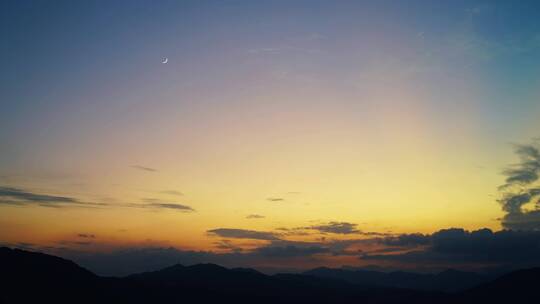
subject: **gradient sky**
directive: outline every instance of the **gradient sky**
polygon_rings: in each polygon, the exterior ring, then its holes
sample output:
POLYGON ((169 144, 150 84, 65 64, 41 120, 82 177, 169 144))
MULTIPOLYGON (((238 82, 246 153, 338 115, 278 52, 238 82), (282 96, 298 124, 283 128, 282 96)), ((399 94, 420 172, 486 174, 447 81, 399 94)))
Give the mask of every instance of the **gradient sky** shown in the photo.
POLYGON ((390 235, 416 233, 429 234, 448 227, 500 230, 503 215, 498 187, 505 183, 504 168, 518 161, 512 143, 528 143, 540 134, 540 9, 537 1, 32 1, 3 1, 0 7, 0 242, 101 251, 119 246, 151 245, 217 252, 252 249, 276 240, 315 242, 370 237, 365 232, 390 235))

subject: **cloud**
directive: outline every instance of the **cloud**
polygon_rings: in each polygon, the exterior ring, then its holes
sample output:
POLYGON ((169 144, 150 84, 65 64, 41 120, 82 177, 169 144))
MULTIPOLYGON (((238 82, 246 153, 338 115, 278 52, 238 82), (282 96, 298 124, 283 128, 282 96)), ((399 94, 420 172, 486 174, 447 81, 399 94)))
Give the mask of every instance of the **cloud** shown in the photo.
POLYGON ((156 208, 171 209, 179 211, 188 212, 196 212, 194 211, 196 210, 189 206, 181 204, 168 202, 157 199, 149 198, 147 198, 142 200, 148 204, 132 204, 130 205, 134 207, 145 208, 156 208))
POLYGON ((286 201, 285 200, 284 198, 274 197, 270 197, 266 199, 269 201, 274 202, 286 201))
POLYGON ((96 235, 92 234, 81 233, 76 235, 80 238, 92 238, 92 239, 96 237, 94 236, 96 235))
POLYGON ((62 204, 79 203, 76 199, 68 197, 47 195, 43 194, 39 194, 31 192, 16 188, 8 187, 0 187, 0 203, 5 202, 16 204, 27 204, 31 203, 38 204, 62 204))
POLYGON ((108 204, 102 203, 82 202, 75 198, 71 197, 50 195, 37 193, 13 187, 4 187, 0 186, 0 204, 24 206, 37 206, 54 208, 75 207, 94 207, 105 206, 108 204))
POLYGON ((357 224, 350 223, 346 222, 330 222, 326 224, 316 225, 307 228, 311 229, 316 230, 322 233, 348 234, 354 234, 362 232, 356 228, 357 224))
POLYGON ((261 240, 279 240, 278 235, 272 232, 258 231, 241 229, 227 228, 218 228, 216 229, 208 230, 207 232, 208 234, 228 238, 248 239, 261 240))
POLYGON ((519 163, 511 165, 502 172, 506 177, 505 183, 498 188, 502 192, 501 197, 498 201, 501 205, 503 210, 506 214, 502 217, 502 224, 506 229, 521 230, 540 230, 540 187, 536 182, 538 181, 540 172, 540 152, 538 147, 534 145, 515 145, 514 151, 519 158, 519 163), (533 210, 528 210, 524 207, 530 203, 534 203, 533 210))
POLYGON ((71 197, 47 195, 45 194, 40 194, 17 188, 9 187, 0 187, 0 204, 10 205, 33 206, 31 205, 53 208, 78 207, 80 208, 85 207, 122 207, 131 208, 154 209, 170 209, 183 212, 195 212, 196 210, 187 205, 150 198, 144 199, 145 204, 122 203, 108 204, 110 203, 88 202, 83 202, 71 197))
POLYGON ((509 213, 505 215, 502 219, 502 223, 505 228, 513 230, 527 230, 540 231, 540 210, 535 210, 531 211, 517 213, 509 213))
POLYGON ((224 250, 228 250, 232 252, 239 252, 243 251, 243 248, 240 247, 235 245, 229 240, 221 240, 214 243, 214 244, 216 248, 224 250))
POLYGON ((83 246, 88 246, 94 244, 93 242, 89 241, 74 241, 66 240, 63 240, 56 242, 61 245, 66 245, 83 246))
POLYGON ((247 215, 246 218, 247 219, 260 219, 265 218, 265 216, 256 214, 249 214, 251 215, 247 215))
POLYGON ((467 263, 478 265, 510 266, 514 268, 521 267, 528 267, 540 264, 540 231, 517 231, 505 230, 494 232, 486 228, 473 231, 468 231, 458 228, 440 230, 430 235, 405 235, 400 238, 384 238, 376 241, 409 250, 396 254, 379 254, 365 253, 361 255, 361 260, 377 260, 426 265, 431 264, 462 265, 467 263))
POLYGON ((538 175, 540 171, 540 153, 537 147, 530 145, 515 145, 514 152, 520 157, 520 163, 512 165, 504 170, 503 173, 506 177, 506 183, 501 187, 508 187, 514 185, 524 185, 529 184, 538 180, 538 175))
POLYGON ((152 168, 139 165, 132 165, 131 167, 135 169, 136 169, 148 172, 156 172, 159 170, 152 168))
POLYGON ((172 209, 180 211, 192 212, 196 211, 194 209, 189 206, 179 204, 171 203, 153 203, 155 204, 151 204, 148 206, 159 208, 172 209))
POLYGON ((375 232, 363 232, 357 228, 358 225, 354 223, 344 222, 331 221, 331 222, 314 225, 310 226, 294 227, 290 228, 282 227, 275 229, 283 232, 284 235, 309 235, 315 233, 320 233, 325 234, 329 233, 336 234, 359 234, 373 236, 383 236, 387 234, 375 232))
POLYGON ((284 227, 280 227, 275 229, 281 232, 280 234, 282 235, 289 236, 306 236, 311 234, 310 232, 306 230, 308 228, 306 227, 296 227, 290 228, 284 227))
POLYGON ((396 236, 391 236, 383 238, 378 240, 382 244, 390 246, 400 246, 413 247, 425 245, 429 244, 430 240, 430 236, 417 233, 411 234, 404 234, 396 236))
POLYGON ((5 247, 11 247, 26 250, 36 250, 36 248, 40 248, 39 245, 33 243, 23 242, 12 243, 6 242, 2 242, 1 241, 0 246, 5 247))
POLYGON ((521 190, 517 193, 507 193, 503 194, 503 198, 500 201, 502 205, 504 211, 510 214, 515 213, 523 213, 522 207, 526 204, 530 202, 534 198, 540 195, 540 188, 533 188, 531 189, 525 189, 521 190))

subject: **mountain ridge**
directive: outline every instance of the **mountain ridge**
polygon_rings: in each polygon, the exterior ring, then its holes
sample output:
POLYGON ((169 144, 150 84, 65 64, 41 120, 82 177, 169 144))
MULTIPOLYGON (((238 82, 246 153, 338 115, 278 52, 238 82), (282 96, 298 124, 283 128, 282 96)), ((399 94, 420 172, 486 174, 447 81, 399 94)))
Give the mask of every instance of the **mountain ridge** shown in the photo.
MULTIPOLYGON (((188 266, 177 264, 155 271, 140 273, 120 278, 100 277, 68 260, 50 255, 16 249, 0 248, 0 267, 3 271, 0 275, 0 304, 21 303, 156 303, 179 303, 190 302, 207 303, 226 300, 241 303, 349 303, 353 302, 374 303, 476 303, 488 300, 496 304, 501 300, 518 299, 517 303, 526 303, 526 296, 530 297, 534 292, 534 283, 540 279, 540 268, 527 269, 510 273, 462 292, 453 293, 397 287, 355 284, 343 279, 317 276, 308 273, 337 271, 330 268, 316 268, 306 274, 286 274, 266 275, 249 268, 234 268, 230 269, 214 264, 199 264, 188 266), (516 291, 522 292, 524 296, 514 297, 516 291)), ((449 283, 458 276, 468 273, 454 270, 448 270, 432 276, 450 277, 449 283)), ((394 272, 387 274, 375 274, 385 279, 386 275, 410 278, 419 275, 405 272, 394 272)), ((355 272, 341 269, 338 273, 355 274, 355 272)), ((369 276, 377 272, 368 271, 369 276)))

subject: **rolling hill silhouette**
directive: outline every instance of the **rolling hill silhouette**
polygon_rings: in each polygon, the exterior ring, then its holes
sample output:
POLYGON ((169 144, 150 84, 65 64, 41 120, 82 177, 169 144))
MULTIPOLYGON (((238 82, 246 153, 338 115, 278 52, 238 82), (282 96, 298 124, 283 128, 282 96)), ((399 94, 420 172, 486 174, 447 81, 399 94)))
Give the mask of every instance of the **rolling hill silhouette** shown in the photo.
POLYGON ((464 292, 464 299, 466 299, 468 303, 477 303, 481 301, 496 303, 536 303, 540 300, 537 292, 538 284, 540 277, 540 268, 533 268, 529 269, 519 270, 504 275, 488 283, 476 287, 464 292))
POLYGON ((491 277, 470 272, 466 272, 449 269, 437 274, 426 274, 398 271, 388 273, 376 271, 335 269, 322 267, 304 272, 304 274, 325 278, 340 279, 350 283, 365 286, 402 288, 424 290, 428 290, 452 292, 465 290, 469 288, 477 286, 482 283, 489 281, 491 277))
POLYGON ((280 274, 269 276, 251 269, 241 268, 228 269, 214 264, 200 264, 191 266, 175 265, 156 271, 136 274, 121 278, 100 277, 68 260, 46 254, 6 248, 0 248, 0 304, 19 303, 208 303, 220 301, 235 303, 460 303, 497 302, 502 299, 512 299, 511 303, 529 303, 525 300, 534 295, 534 285, 540 277, 540 268, 513 272, 498 279, 459 293, 448 293, 414 289, 409 286, 419 286, 425 290, 443 284, 454 284, 462 278, 473 278, 472 274, 449 271, 434 275, 420 275, 412 273, 368 274, 351 271, 347 272, 324 268, 315 269, 302 274, 280 274), (415 281, 409 284, 399 283, 401 279, 415 281), (425 282, 429 279, 438 282, 430 285, 425 282), (386 287, 390 285, 398 287, 408 286, 408 288, 386 287), (367 277, 372 277, 374 281, 369 281, 367 277), (515 292, 521 293, 516 298, 515 292))
POLYGON ((100 282, 100 278, 83 268, 68 260, 45 254, 25 251, 16 249, 0 248, 0 286, 1 290, 0 297, 5 303, 15 303, 37 301, 38 304, 40 299, 49 299, 61 303, 81 297, 82 294, 86 296, 80 302, 91 303, 98 298, 93 298, 100 282))

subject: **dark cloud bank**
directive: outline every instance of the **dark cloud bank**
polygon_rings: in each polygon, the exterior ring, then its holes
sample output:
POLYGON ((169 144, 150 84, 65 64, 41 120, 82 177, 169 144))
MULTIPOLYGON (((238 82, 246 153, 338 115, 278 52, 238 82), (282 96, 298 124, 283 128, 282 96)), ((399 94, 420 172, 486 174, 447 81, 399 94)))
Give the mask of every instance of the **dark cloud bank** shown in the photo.
POLYGON ((482 229, 470 232, 459 228, 441 230, 430 235, 413 234, 377 239, 381 244, 411 250, 404 253, 383 255, 366 253, 361 255, 361 259, 368 260, 375 260, 396 261, 401 263, 455 265, 462 265, 466 263, 489 266, 505 266, 520 267, 540 265, 540 231, 517 231, 505 230, 494 232, 488 229, 482 229))
MULTIPOLYGON (((218 228, 208 231, 219 239, 215 244, 220 251, 197 251, 158 247, 136 247, 124 248, 104 253, 85 251, 93 245, 99 246, 98 242, 91 244, 90 240, 84 242, 84 248, 73 249, 68 241, 56 246, 42 247, 24 243, 24 248, 48 252, 71 259, 97 273, 104 275, 124 275, 137 272, 154 270, 178 263, 189 265, 200 263, 214 263, 229 267, 251 267, 265 271, 271 266, 276 272, 294 268, 299 269, 325 265, 329 259, 347 258, 349 265, 369 265, 378 264, 394 268, 431 270, 440 270, 450 268, 469 270, 484 270, 497 268, 512 269, 531 267, 540 265, 540 231, 514 231, 506 230, 494 232, 488 229, 469 231, 458 228, 444 229, 431 234, 408 234, 361 239, 353 239, 306 242, 283 240, 275 233, 247 230, 218 228), (254 249, 246 250, 234 245, 229 239, 252 240, 265 243, 254 249), (371 249, 353 249, 358 247, 371 249)), ((13 247, 21 247, 21 244, 3 244, 13 247)))

